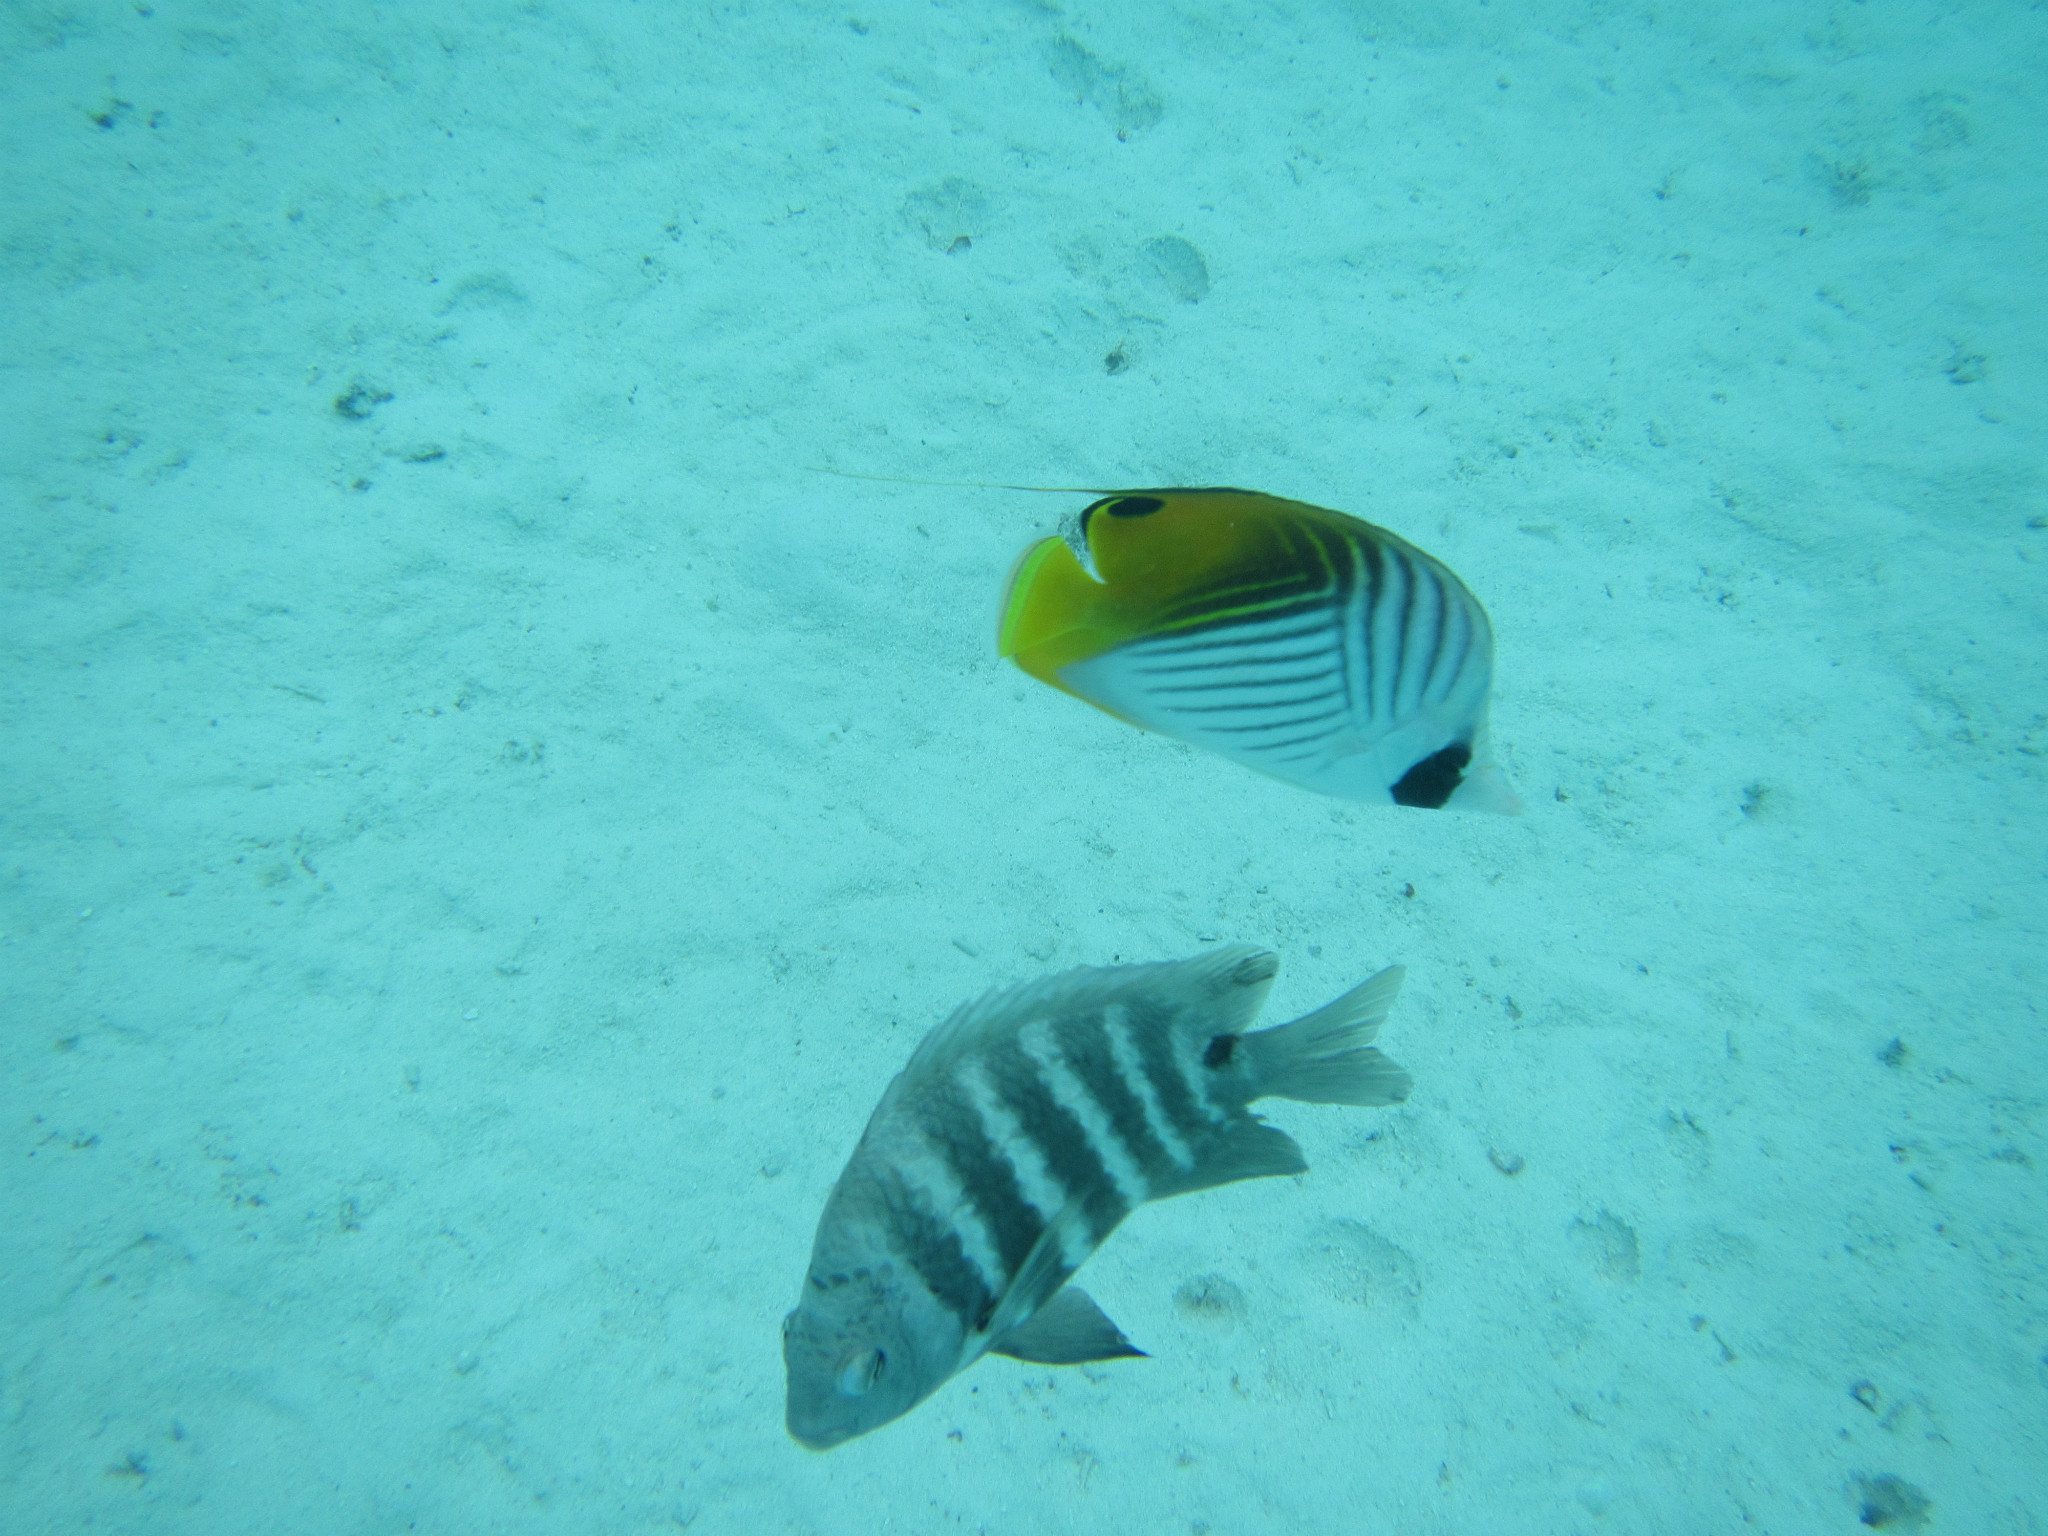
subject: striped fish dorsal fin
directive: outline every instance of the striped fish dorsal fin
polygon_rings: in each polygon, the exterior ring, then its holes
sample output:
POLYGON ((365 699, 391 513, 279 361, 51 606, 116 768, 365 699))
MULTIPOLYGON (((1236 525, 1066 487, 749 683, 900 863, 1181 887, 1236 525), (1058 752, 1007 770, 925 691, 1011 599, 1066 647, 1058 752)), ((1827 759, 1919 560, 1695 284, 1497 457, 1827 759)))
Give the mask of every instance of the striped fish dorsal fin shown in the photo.
POLYGON ((1187 1037, 1198 1053, 1215 1035, 1244 1033, 1255 1022, 1278 971, 1278 956, 1251 944, 1229 944, 1187 960, 1122 967, 1104 974, 1116 977, 1118 985, 1087 1001, 1096 1009, 1118 1004, 1137 1005, 1140 1011, 1163 1024, 1171 1035, 1187 1037))
POLYGON ((1015 1029, 1020 1020, 1058 1009, 1072 998, 1100 990, 1117 972, 1106 968, 1085 967, 990 991, 962 1006, 933 1029, 918 1046, 896 1082, 906 1084, 931 1076, 988 1044, 1002 1032, 1015 1029))
POLYGON ((1185 961, 1127 969, 1152 973, 1146 979, 1154 989, 1165 991, 1170 987, 1201 1009, 1200 1017, 1191 1021, 1207 1034, 1240 1033, 1256 1019, 1278 970, 1278 956, 1252 945, 1233 944, 1185 961))
POLYGON ((1276 956, 1253 945, 1227 945, 1209 954, 1184 961, 1112 967, 1084 967, 993 991, 957 1009, 922 1041, 896 1081, 907 1084, 924 1079, 981 1048, 1028 1019, 1083 1008, 1100 1008, 1136 995, 1167 995, 1204 1004, 1204 1023, 1211 1033, 1238 1033, 1255 1019, 1279 966, 1276 956))

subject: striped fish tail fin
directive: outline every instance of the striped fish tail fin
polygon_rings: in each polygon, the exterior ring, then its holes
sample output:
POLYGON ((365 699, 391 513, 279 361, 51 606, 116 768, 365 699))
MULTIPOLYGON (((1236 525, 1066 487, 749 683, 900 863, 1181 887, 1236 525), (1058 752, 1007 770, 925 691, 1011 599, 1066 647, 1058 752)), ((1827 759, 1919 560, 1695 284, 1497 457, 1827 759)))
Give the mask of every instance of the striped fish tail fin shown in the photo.
POLYGON ((1242 1036, 1241 1045, 1249 1064, 1253 1098, 1275 1096, 1315 1103, 1381 1106, 1405 1101, 1413 1084, 1408 1074, 1370 1044, 1397 996, 1405 976, 1405 968, 1394 965, 1330 1003, 1295 1022, 1242 1036))

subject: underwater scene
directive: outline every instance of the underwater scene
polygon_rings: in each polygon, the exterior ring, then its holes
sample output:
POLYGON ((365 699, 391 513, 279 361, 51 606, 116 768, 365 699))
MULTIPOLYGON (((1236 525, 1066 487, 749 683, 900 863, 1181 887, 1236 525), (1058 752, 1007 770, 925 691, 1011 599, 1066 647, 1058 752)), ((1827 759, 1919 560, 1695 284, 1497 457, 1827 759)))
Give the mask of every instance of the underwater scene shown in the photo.
POLYGON ((419 0, 8 0, 0 37, 0 1530, 11 1536, 434 1532, 1542 1536, 2048 1532, 2048 9, 1991 0, 1190 0, 419 0))

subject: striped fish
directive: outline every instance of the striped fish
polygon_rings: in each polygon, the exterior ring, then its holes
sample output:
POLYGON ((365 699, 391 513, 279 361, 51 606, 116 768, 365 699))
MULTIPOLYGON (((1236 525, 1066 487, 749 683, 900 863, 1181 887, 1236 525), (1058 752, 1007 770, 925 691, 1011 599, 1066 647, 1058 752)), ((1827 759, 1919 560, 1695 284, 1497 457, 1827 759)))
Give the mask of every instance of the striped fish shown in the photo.
POLYGON ((998 649, 1028 673, 1133 724, 1203 747, 1300 787, 1345 798, 1422 807, 1518 811, 1519 803, 1489 756, 1487 737, 1493 661, 1492 628, 1480 603, 1447 566, 1386 530, 1321 507, 1231 488, 1127 490, 1091 502, 1064 535, 1034 544, 1014 570, 1004 604, 998 649))
POLYGON ((1128 1213, 1144 1202, 1255 1177, 1300 1173, 1307 1167, 1297 1143, 1247 1110, 1267 1095, 1318 1103, 1385 1105, 1406 1099, 1409 1076, 1370 1045, 1405 975, 1392 967, 1314 1013, 1284 1026, 1246 1034, 1278 969, 1275 955, 1236 945, 1184 962, 1073 971, 995 993, 964 1007, 930 1033, 886 1091, 823 1210, 799 1304, 784 1320, 788 1432, 820 1451, 896 1419, 986 1352, 1057 1365, 1141 1354, 1069 1278, 1128 1213))

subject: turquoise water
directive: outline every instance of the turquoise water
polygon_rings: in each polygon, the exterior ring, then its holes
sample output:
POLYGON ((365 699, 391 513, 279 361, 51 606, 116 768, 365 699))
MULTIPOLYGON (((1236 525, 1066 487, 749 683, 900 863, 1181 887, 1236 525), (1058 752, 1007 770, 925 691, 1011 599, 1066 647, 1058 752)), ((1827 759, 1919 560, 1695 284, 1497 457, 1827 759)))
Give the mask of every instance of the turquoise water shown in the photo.
POLYGON ((2044 766, 2048 745, 2046 13, 2013 4, 1534 5, 546 4, 22 3, 0 12, 0 389, 0 829, 0 1528, 13 1532, 1827 1532, 2037 1532, 2048 1522, 2044 766), (819 1456, 784 1434, 780 1340, 821 1206, 879 1093, 929 1026, 982 990, 1081 964, 1176 958, 1226 940, 1277 950, 1276 1021, 1399 961, 1410 977, 1381 1042, 1417 1082, 1395 1110, 1268 1104, 1311 1170, 1146 1207, 1087 1266, 1087 1288, 1150 1358, 1065 1370, 987 1359, 893 1426, 819 1456), (1446 560, 1489 607, 1499 638, 1494 734, 1520 819, 1386 810, 1318 798, 1115 722, 996 661, 993 618, 1009 563, 1086 498, 837 478, 1090 486, 1240 484, 1366 516, 1446 560))

